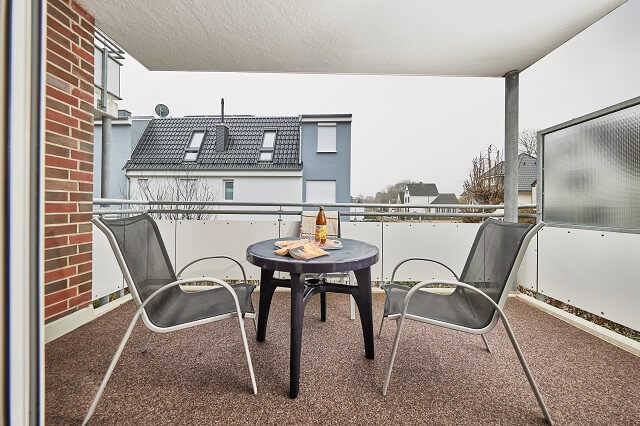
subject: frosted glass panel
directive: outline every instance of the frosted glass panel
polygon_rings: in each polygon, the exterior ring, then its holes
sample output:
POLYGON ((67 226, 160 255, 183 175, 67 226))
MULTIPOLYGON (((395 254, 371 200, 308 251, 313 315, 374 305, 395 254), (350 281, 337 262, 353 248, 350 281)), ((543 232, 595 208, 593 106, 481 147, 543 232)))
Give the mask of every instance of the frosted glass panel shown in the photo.
POLYGON ((577 225, 634 230, 640 230, 640 105, 636 105, 578 124, 562 129, 544 135, 544 157, 543 220, 549 223, 577 225))
POLYGON ((120 96, 120 64, 113 59, 109 57, 107 65, 107 88, 109 92, 117 96, 120 96))

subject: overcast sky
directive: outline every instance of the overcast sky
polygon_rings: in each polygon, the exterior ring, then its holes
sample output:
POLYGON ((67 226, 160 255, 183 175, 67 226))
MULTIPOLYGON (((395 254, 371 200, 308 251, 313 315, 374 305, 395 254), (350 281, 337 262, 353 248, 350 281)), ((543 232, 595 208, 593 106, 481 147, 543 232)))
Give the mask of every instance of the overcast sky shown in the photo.
MULTIPOLYGON (((128 55, 121 76, 121 93, 124 99, 119 105, 137 115, 153 115, 156 103, 168 104, 171 116, 219 114, 221 97, 225 98, 225 114, 294 115, 318 113, 353 113, 352 136, 351 194, 372 195, 386 185, 405 179, 436 183, 440 191, 460 193, 472 159, 485 146, 492 144, 502 147, 504 143, 504 81, 500 78, 424 77, 341 75, 151 72, 128 55)), ((520 74, 520 129, 541 129, 640 95, 640 0, 631 0, 520 74)))

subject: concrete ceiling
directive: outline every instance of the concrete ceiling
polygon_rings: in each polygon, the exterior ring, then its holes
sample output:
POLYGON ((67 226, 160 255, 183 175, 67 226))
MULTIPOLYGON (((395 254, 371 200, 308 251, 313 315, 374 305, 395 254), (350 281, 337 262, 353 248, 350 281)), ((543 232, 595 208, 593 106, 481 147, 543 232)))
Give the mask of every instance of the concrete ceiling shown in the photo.
POLYGON ((150 70, 388 74, 421 75, 502 76, 510 70, 523 70, 626 1, 622 0, 296 0, 192 0, 188 1, 150 0, 79 0, 81 4, 96 17, 96 25, 150 70))

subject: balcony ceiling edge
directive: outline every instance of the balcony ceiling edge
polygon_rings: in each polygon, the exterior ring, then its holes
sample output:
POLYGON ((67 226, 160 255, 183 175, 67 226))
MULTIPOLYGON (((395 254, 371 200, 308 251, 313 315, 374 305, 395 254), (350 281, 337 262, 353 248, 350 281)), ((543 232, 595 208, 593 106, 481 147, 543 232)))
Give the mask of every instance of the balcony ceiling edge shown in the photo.
POLYGON ((578 0, 541 0, 514 4, 512 0, 464 0, 453 2, 416 0, 384 1, 353 0, 348 2, 333 0, 310 2, 291 0, 275 0, 259 2, 248 0, 226 0, 213 2, 206 0, 159 2, 152 0, 78 0, 94 16, 98 27, 150 70, 183 71, 425 75, 502 77, 511 70, 522 71, 622 4, 627 0, 590 1, 578 0))

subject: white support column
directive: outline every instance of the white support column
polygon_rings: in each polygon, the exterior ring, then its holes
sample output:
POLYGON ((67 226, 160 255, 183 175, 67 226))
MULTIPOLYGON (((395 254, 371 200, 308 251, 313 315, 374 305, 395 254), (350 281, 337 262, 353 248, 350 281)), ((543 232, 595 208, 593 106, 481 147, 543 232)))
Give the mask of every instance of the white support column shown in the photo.
POLYGON ((505 75, 505 137, 504 160, 504 220, 511 222, 518 222, 518 186, 517 182, 518 174, 518 129, 519 101, 518 96, 519 88, 519 75, 518 71, 511 71, 505 75))

